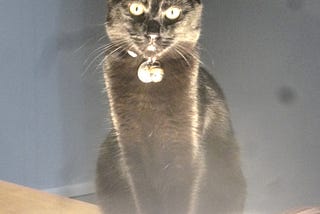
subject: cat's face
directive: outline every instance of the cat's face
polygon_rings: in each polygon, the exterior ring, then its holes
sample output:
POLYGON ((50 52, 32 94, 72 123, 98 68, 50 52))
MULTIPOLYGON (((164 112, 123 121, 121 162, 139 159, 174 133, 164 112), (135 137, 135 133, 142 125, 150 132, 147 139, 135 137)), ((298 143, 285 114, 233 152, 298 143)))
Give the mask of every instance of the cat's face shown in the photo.
POLYGON ((151 57, 161 57, 164 53, 173 52, 178 55, 184 54, 194 48, 198 40, 200 33, 200 26, 202 6, 199 0, 108 0, 107 31, 109 37, 115 46, 122 50, 131 51, 146 58, 151 57))

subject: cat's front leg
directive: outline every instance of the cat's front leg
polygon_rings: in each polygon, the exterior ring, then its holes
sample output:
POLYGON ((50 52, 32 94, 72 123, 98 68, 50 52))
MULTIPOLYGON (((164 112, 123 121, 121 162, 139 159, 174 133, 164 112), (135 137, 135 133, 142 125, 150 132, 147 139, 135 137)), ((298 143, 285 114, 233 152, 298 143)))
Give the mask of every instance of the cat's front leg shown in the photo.
POLYGON ((137 213, 144 214, 191 214, 193 209, 194 203, 193 199, 195 192, 194 188, 197 175, 197 170, 192 165, 192 163, 186 160, 173 159, 164 161, 160 161, 153 157, 148 158, 140 153, 129 153, 126 154, 128 166, 128 175, 130 186, 137 209, 137 213))
POLYGON ((129 184, 127 177, 124 172, 125 165, 124 164, 123 158, 120 154, 120 150, 119 146, 114 130, 109 134, 109 135, 105 142, 101 146, 100 152, 97 164, 96 191, 97 191, 98 201, 103 213, 108 214, 138 214, 135 210, 135 204, 131 192, 129 184))

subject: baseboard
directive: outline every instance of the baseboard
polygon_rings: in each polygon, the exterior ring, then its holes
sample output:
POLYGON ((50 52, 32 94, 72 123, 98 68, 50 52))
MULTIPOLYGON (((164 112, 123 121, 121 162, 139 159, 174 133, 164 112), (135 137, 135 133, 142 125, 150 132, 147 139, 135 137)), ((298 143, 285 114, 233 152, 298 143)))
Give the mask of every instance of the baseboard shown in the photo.
POLYGON ((84 195, 91 194, 95 192, 95 184, 92 182, 86 182, 88 183, 83 183, 75 184, 64 186, 54 188, 46 189, 42 190, 49 193, 65 196, 68 197, 74 197, 84 195))

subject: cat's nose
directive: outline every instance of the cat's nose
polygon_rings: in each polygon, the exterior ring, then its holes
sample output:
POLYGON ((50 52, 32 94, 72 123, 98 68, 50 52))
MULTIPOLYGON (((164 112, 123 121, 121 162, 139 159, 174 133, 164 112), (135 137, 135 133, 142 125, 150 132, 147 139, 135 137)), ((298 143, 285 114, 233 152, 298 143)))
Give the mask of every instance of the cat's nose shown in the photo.
POLYGON ((158 21, 154 20, 150 20, 147 24, 147 32, 146 36, 150 39, 154 39, 154 40, 159 38, 160 34, 160 23, 158 21))
POLYGON ((152 33, 150 34, 146 34, 146 37, 152 42, 154 42, 159 39, 160 35, 159 37, 159 34, 156 34, 152 33))

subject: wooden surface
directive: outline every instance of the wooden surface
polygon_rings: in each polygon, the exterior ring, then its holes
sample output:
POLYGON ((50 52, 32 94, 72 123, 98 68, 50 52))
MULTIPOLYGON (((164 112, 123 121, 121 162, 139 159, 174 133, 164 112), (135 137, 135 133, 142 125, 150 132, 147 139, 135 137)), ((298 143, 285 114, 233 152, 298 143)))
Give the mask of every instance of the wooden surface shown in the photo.
MULTIPOLYGON (((92 204, 71 199, 43 192, 33 189, 6 182, 0 180, 0 214, 101 214, 98 207, 92 204)), ((300 209, 293 211, 289 212, 285 212, 285 214, 320 214, 320 207, 316 208, 312 208, 300 209)))
POLYGON ((288 212, 284 213, 287 214, 320 214, 320 207, 315 207, 311 208, 304 208, 298 209, 288 212))
POLYGON ((43 192, 29 188, 16 185, 8 182, 0 181, 0 214, 101 214, 97 206, 87 203, 43 192))

